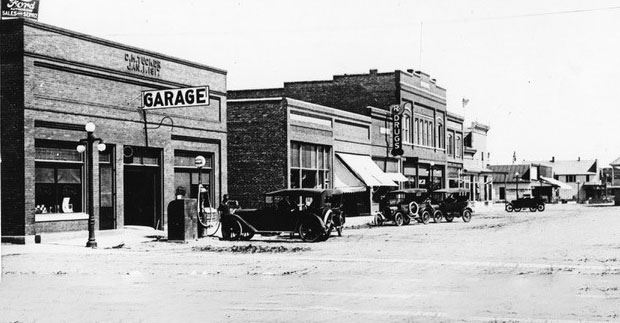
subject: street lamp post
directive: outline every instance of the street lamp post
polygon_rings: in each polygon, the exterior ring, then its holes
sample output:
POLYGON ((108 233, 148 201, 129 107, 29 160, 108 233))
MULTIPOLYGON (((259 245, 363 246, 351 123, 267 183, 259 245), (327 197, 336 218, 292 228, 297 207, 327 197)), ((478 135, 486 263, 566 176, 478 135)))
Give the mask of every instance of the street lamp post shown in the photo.
POLYGON ((520 176, 519 172, 515 172, 516 186, 516 199, 518 199, 519 198, 518 193, 519 193, 518 189, 519 179, 519 174, 520 176))
POLYGON ((93 134, 96 128, 95 124, 89 121, 85 126, 85 130, 87 133, 87 137, 80 140, 76 150, 80 153, 86 152, 87 186, 88 184, 87 193, 87 204, 89 219, 88 226, 89 236, 86 247, 97 248, 97 243, 95 237, 95 227, 93 187, 93 144, 98 142, 97 147, 98 151, 101 152, 105 150, 106 146, 101 138, 96 138, 93 134))
POLYGON ((578 189, 577 194, 577 203, 579 203, 580 199, 580 186, 581 182, 578 180, 576 181, 578 189))

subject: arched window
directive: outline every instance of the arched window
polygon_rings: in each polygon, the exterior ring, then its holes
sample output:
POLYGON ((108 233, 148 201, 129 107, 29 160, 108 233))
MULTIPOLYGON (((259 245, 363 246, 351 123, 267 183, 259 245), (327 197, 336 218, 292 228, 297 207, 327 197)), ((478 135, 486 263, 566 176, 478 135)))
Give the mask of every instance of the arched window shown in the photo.
POLYGON ((427 145, 429 146, 433 146, 433 127, 432 122, 429 121, 427 124, 427 129, 428 127, 427 133, 427 137, 428 137, 427 141, 427 145))
POLYGON ((437 130, 436 139, 437 137, 436 143, 436 147, 441 148, 443 148, 443 125, 440 123, 439 122, 437 126, 437 130))
POLYGON ((462 156, 462 142, 461 137, 462 136, 458 135, 456 137, 456 156, 457 158, 461 158, 462 156))
POLYGON ((420 121, 417 117, 415 120, 415 141, 419 146, 420 142, 420 121))
POLYGON ((427 144, 427 123, 428 122, 424 121, 422 123, 422 145, 426 146, 427 144))
POLYGON ((453 142, 453 137, 451 133, 448 133, 447 140, 447 153, 449 156, 453 156, 454 152, 454 146, 453 148, 454 143, 453 142))
POLYGON ((411 135, 410 128, 411 130, 411 119, 408 115, 404 115, 402 122, 403 122, 403 142, 410 143, 411 141, 410 137, 411 135))

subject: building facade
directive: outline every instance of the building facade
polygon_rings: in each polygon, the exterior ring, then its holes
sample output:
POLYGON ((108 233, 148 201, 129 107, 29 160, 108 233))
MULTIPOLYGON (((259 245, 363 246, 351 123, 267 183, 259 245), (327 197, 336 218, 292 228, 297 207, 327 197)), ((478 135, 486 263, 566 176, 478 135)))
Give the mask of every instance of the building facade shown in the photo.
POLYGON ((446 101, 446 90, 437 84, 435 79, 423 72, 410 69, 406 71, 398 70, 390 72, 380 73, 376 70, 371 70, 366 74, 355 74, 335 75, 332 80, 296 82, 288 82, 283 85, 286 96, 358 114, 370 116, 372 124, 371 151, 372 158, 384 172, 401 172, 408 180, 400 184, 405 187, 439 188, 448 186, 449 179, 456 180, 463 167, 463 117, 447 112, 446 101), (404 108, 403 121, 403 155, 395 157, 390 154, 392 126, 389 109, 391 105, 400 105, 404 108))
POLYGON ((508 201, 523 197, 538 197, 542 198, 548 202, 553 202, 557 194, 557 190, 560 184, 552 178, 552 171, 551 167, 545 165, 530 163, 522 164, 498 165, 489 165, 488 168, 492 171, 493 193, 495 200, 508 201))
POLYGON ((570 188, 559 190, 559 200, 571 200, 581 202, 588 200, 596 200, 601 198, 604 194, 604 186, 601 181, 599 168, 597 160, 583 160, 580 158, 573 160, 557 160, 553 157, 549 160, 536 162, 542 164, 552 167, 555 179, 568 185, 570 188))
POLYGON ((0 88, 2 175, 2 240, 25 241, 26 237, 45 232, 87 229, 86 198, 88 190, 84 166, 85 154, 77 151, 78 140, 85 137, 84 125, 92 121, 96 126, 95 135, 105 141, 106 149, 99 153, 95 148, 93 185, 95 218, 97 229, 121 228, 126 225, 145 225, 161 229, 167 223, 166 204, 175 197, 175 191, 186 191, 187 196, 196 196, 198 177, 194 164, 194 156, 203 155, 208 160, 201 179, 207 186, 211 200, 219 200, 222 192, 227 192, 226 71, 32 21, 18 19, 0 22, 1 51, 0 88), (210 105, 172 109, 151 110, 143 114, 141 108, 141 91, 167 89, 208 85, 210 92, 210 105))
POLYGON ((228 91, 229 177, 229 192, 232 198, 238 200, 243 207, 259 207, 265 193, 286 188, 336 188, 353 197, 347 199, 347 215, 370 214, 374 205, 373 194, 382 189, 398 187, 393 180, 395 174, 386 174, 370 159, 372 148, 370 139, 372 131, 371 118, 366 116, 281 96, 285 92, 281 89, 228 91))
POLYGON ((494 200, 493 187, 493 180, 492 171, 486 166, 491 164, 490 157, 490 153, 487 148, 487 134, 490 128, 489 126, 476 122, 472 122, 471 126, 467 129, 464 141, 464 169, 462 175, 464 183, 464 187, 470 189, 470 195, 474 201, 486 201, 490 202, 494 200))

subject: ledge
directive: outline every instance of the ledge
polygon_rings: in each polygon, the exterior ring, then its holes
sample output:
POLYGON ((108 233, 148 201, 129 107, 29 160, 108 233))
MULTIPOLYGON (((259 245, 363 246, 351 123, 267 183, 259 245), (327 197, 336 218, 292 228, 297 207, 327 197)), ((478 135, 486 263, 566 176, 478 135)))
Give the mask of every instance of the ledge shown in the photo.
POLYGON ((59 221, 82 220, 88 220, 88 214, 84 213, 43 213, 41 214, 35 214, 35 222, 46 222, 59 221))

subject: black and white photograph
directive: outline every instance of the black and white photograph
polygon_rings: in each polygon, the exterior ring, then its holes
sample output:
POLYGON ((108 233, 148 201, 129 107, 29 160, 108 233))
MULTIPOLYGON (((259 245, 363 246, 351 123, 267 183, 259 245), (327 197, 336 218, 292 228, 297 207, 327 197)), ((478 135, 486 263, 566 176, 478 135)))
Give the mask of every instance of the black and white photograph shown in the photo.
POLYGON ((620 129, 620 1, 616 0, 384 0, 176 0, 0 0, 0 323, 51 322, 620 322, 620 146, 614 134, 620 129))

